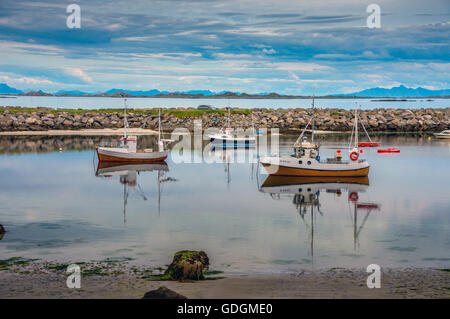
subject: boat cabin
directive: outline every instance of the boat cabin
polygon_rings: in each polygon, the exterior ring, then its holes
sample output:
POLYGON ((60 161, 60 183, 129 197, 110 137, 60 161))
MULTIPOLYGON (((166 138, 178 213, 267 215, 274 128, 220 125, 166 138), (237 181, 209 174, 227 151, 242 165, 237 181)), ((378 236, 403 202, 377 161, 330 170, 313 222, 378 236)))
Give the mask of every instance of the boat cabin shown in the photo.
POLYGON ((120 145, 121 147, 127 149, 129 153, 136 153, 137 149, 137 137, 135 136, 123 136, 120 140, 121 144, 120 145))
POLYGON ((299 145, 298 143, 294 144, 294 153, 295 157, 299 158, 303 157, 310 158, 315 158, 317 159, 319 155, 319 145, 311 143, 307 140, 307 137, 303 137, 303 140, 302 140, 299 145))

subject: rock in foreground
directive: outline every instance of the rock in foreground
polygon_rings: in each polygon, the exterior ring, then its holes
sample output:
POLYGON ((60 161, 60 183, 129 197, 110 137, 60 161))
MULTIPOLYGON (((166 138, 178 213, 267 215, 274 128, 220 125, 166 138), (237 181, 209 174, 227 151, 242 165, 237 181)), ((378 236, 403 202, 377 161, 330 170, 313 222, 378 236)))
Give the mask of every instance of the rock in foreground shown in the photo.
POLYGON ((203 280, 204 278, 203 271, 209 269, 209 259, 205 252, 201 251, 192 251, 184 250, 178 252, 175 254, 172 262, 169 266, 164 275, 167 279, 176 280, 203 280))
POLYGON ((145 294, 142 299, 186 299, 188 298, 178 293, 163 286, 162 286, 158 288, 158 289, 150 291, 146 293, 145 294))

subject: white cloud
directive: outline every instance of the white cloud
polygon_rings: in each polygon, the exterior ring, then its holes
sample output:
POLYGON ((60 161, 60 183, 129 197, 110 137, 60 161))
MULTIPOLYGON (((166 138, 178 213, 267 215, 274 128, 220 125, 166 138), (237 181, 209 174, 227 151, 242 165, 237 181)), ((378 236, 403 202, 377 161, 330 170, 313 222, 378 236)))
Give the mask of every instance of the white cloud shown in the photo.
POLYGON ((114 31, 119 30, 124 28, 124 26, 118 23, 113 23, 115 24, 112 24, 105 26, 105 29, 112 31, 114 31))
POLYGON ((214 56, 218 58, 225 59, 237 59, 248 58, 252 58, 252 55, 248 54, 242 54, 224 53, 215 53, 214 56))
POLYGON ((44 79, 29 77, 12 78, 8 76, 2 75, 1 77, 0 75, 0 80, 3 81, 10 83, 24 84, 33 85, 57 85, 58 83, 45 79, 44 79))
POLYGON ((257 36, 278 37, 283 37, 288 36, 292 34, 292 32, 284 32, 274 28, 264 27, 266 28, 248 27, 242 27, 244 28, 227 30, 224 31, 225 33, 234 34, 250 35, 257 36))
POLYGON ((287 71, 295 71, 308 72, 321 71, 325 71, 334 70, 334 68, 325 65, 321 65, 314 63, 292 62, 280 62, 278 63, 274 63, 272 64, 275 69, 287 71))
POLYGON ((66 67, 68 68, 64 68, 64 72, 69 75, 73 76, 83 81, 88 83, 92 83, 92 78, 85 73, 82 69, 78 68, 66 67))
POLYGON ((275 54, 277 51, 272 48, 269 49, 265 48, 261 51, 265 54, 275 54))
POLYGON ((4 41, 0 41, 0 46, 2 49, 2 53, 8 52, 23 53, 28 53, 32 50, 35 54, 39 51, 44 54, 48 55, 49 54, 60 54, 66 51, 65 50, 55 46, 39 44, 29 43, 24 42, 18 43, 20 42, 4 41))

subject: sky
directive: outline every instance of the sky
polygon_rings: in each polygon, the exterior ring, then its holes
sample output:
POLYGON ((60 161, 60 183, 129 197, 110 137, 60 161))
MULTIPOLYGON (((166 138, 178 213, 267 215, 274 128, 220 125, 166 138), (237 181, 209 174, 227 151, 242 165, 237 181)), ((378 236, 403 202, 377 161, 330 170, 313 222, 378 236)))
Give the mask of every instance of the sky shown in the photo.
POLYGON ((22 90, 39 89, 50 92, 61 90, 81 90, 87 92, 102 92, 112 88, 135 90, 155 89, 169 91, 206 90, 257 93, 277 92, 281 94, 310 95, 349 93, 373 87, 388 88, 402 84, 414 88, 419 86, 431 89, 450 89, 450 0, 373 0, 367 1, 345 0, 336 1, 262 0, 170 0, 160 1, 138 0, 131 1, 67 0, 34 1, 0 0, 0 82, 22 90), (367 28, 367 6, 372 3, 377 4, 381 12, 381 28, 367 28), (78 4, 81 9, 81 28, 68 28, 66 22, 69 15, 66 11, 69 4, 78 4))

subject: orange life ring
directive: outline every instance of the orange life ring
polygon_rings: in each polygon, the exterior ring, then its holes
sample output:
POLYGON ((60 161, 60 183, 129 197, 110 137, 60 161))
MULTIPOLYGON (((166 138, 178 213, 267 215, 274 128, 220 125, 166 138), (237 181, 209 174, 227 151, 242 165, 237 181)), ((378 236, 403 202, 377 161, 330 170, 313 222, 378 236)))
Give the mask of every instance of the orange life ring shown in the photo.
POLYGON ((359 155, 356 151, 352 151, 350 154, 350 158, 352 161, 356 161, 359 157, 359 155))
POLYGON ((354 202, 358 201, 358 197, 359 198, 357 193, 356 192, 352 192, 349 196, 349 200, 354 202))

